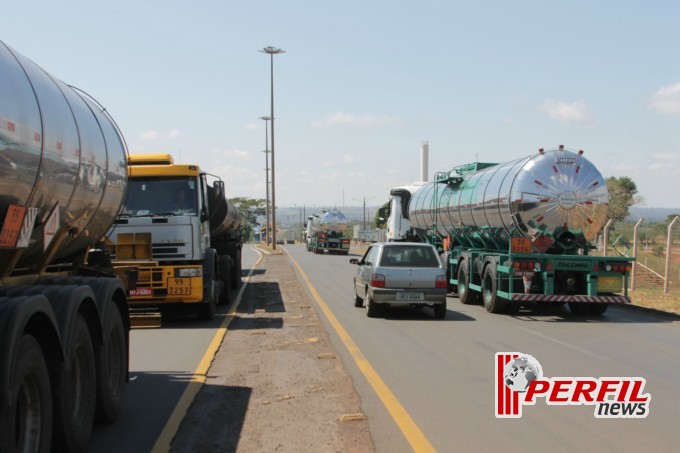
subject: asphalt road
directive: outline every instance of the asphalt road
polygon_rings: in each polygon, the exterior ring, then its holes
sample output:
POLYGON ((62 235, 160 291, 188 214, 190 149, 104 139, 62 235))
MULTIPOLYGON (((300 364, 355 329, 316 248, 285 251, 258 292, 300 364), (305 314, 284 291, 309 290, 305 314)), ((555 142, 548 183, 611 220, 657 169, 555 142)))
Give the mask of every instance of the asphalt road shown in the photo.
MULTIPOLYGON (((483 307, 462 305, 456 298, 448 298, 448 312, 445 320, 433 320, 431 311, 407 308, 389 310, 384 318, 367 319, 364 309, 353 307, 352 275, 357 271, 346 256, 315 255, 306 251, 302 245, 283 247, 302 268, 323 301, 434 448, 439 451, 632 451, 676 451, 680 438, 680 322, 675 318, 628 307, 611 307, 603 316, 586 318, 573 316, 566 307, 523 309, 513 315, 490 315, 483 307), (542 398, 533 406, 525 406, 520 419, 499 419, 495 417, 494 353, 514 351, 532 355, 540 362, 545 377, 642 377, 646 379, 645 391, 651 395, 648 416, 643 419, 600 419, 594 417, 594 406, 547 406, 542 398)), ((411 451, 407 438, 377 395, 332 324, 321 314, 332 340, 359 392, 378 451, 411 451)))
MULTIPOLYGON (((215 319, 209 322, 199 320, 195 318, 178 316, 171 319, 163 319, 163 326, 159 329, 133 329, 130 334, 130 381, 126 386, 123 408, 120 420, 108 425, 96 425, 89 446, 89 451, 100 453, 139 452, 150 452, 158 438, 210 344, 227 311, 227 306, 218 306, 218 313, 215 319)), ((243 276, 247 275, 259 257, 248 243, 243 249, 242 262, 243 276)), ((232 297, 236 297, 237 291, 232 291, 232 297)))

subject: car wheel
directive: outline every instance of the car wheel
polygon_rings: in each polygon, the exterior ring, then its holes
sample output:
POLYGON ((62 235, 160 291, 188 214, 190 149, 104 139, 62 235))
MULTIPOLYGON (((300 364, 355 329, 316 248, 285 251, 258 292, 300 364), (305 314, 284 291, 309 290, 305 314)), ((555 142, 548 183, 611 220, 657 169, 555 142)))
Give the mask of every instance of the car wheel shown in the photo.
POLYGON ((482 292, 483 303, 486 310, 491 313, 500 313, 505 307, 505 303, 501 301, 497 294, 497 290, 496 269, 493 263, 491 263, 484 269, 482 292))
POLYGON ((357 307, 363 307, 364 302, 362 298, 360 297, 359 296, 356 288, 356 284, 355 283, 354 296, 354 301, 355 299, 354 306, 357 307))
POLYGON ((437 319, 444 319, 446 315, 447 309, 446 302, 443 303, 434 305, 433 307, 434 313, 434 318, 437 319))
POLYGON ((590 314, 590 306, 585 303, 571 302, 568 303, 570 309, 573 314, 578 316, 582 316, 590 314))
POLYGON ((366 316, 372 318, 377 317, 379 311, 378 304, 377 304, 371 300, 371 299, 367 294, 365 301, 366 312, 366 316))

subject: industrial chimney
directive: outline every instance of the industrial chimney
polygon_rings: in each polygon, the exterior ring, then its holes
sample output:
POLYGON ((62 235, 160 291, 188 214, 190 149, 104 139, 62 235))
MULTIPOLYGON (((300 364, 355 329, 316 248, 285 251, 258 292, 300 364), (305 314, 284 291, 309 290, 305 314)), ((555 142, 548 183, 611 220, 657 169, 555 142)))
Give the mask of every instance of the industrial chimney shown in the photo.
POLYGON ((428 170, 429 150, 429 146, 428 141, 423 141, 421 145, 421 182, 425 182, 429 181, 428 176, 428 170))

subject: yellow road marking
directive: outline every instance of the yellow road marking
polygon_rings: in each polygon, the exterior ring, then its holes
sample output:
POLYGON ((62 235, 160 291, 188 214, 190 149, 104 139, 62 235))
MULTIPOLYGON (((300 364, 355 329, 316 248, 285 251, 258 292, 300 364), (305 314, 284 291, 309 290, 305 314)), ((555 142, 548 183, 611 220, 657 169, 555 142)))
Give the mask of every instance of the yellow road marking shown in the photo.
POLYGON ((206 379, 207 373, 221 343, 227 331, 227 328, 235 316, 237 308, 241 301, 242 295, 255 268, 261 263, 263 256, 257 249, 253 249, 259 254, 259 258, 255 264, 251 269, 239 291, 235 300, 215 334, 202 359, 193 374, 185 390, 179 400, 162 431, 156 441, 151 453, 165 453, 170 451, 172 440, 176 434, 180 425, 195 397, 202 387, 206 379))
POLYGON ((421 430, 389 388, 384 382, 347 332, 334 315, 297 262, 288 252, 284 250, 287 255, 299 272, 313 297, 332 326, 350 353, 358 367, 387 409, 415 452, 436 452, 421 430))

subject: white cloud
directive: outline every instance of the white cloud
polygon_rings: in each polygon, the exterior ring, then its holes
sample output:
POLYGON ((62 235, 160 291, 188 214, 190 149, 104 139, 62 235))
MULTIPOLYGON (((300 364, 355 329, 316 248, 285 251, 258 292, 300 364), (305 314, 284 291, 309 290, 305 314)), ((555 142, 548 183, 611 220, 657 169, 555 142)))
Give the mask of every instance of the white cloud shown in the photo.
POLYGON ((550 118, 566 124, 586 121, 589 117, 587 107, 584 101, 580 100, 572 103, 563 102, 551 100, 547 100, 542 103, 541 108, 550 118))
POLYGON ((173 129, 165 133, 154 130, 148 130, 140 133, 140 138, 144 140, 150 141, 158 139, 162 137, 175 138, 179 136, 179 130, 173 129))
POLYGON ((368 114, 362 115, 356 115, 340 112, 335 112, 337 113, 330 114, 323 120, 317 121, 312 124, 312 127, 317 128, 328 128, 338 126, 346 126, 366 128, 372 128, 381 127, 396 122, 394 118, 384 115, 377 116, 368 114))
POLYGON ((228 157, 232 159, 244 161, 251 160, 254 158, 252 156, 249 152, 241 150, 229 150, 231 151, 226 151, 221 154, 225 157, 228 157))
POLYGON ((342 157, 342 161, 345 163, 356 163, 357 161, 357 159, 353 156, 350 154, 344 154, 342 157))
POLYGON ((159 137, 159 133, 156 131, 152 130, 148 130, 148 131, 143 132, 140 134, 140 138, 144 140, 154 140, 159 137))
POLYGON ((247 130, 253 130, 257 129, 257 123, 253 122, 249 122, 251 123, 244 124, 242 127, 242 129, 247 130))
POLYGON ((649 103, 650 108, 661 113, 680 113, 680 82, 662 87, 655 93, 651 97, 649 103))
POLYGON ((655 159, 663 161, 673 161, 680 160, 680 153, 656 153, 654 156, 655 159))

